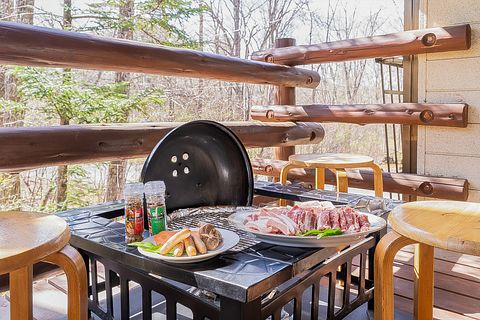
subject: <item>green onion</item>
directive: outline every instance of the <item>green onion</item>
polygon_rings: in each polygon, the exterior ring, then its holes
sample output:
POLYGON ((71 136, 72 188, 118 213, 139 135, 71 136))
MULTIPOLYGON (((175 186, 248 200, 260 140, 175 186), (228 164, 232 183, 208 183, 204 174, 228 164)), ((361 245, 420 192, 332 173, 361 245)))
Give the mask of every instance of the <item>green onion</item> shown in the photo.
POLYGON ((134 242, 127 245, 131 246, 140 247, 140 248, 149 249, 153 247, 156 247, 153 243, 149 242, 134 242))
POLYGON ((340 228, 337 228, 335 229, 314 230, 310 230, 303 233, 297 234, 297 236, 311 236, 316 235, 317 237, 317 239, 324 237, 330 236, 339 235, 343 233, 340 228))
POLYGON ((333 236, 337 235, 341 235, 343 233, 341 229, 337 228, 335 229, 327 229, 322 233, 317 235, 317 239, 319 239, 323 237, 333 236))

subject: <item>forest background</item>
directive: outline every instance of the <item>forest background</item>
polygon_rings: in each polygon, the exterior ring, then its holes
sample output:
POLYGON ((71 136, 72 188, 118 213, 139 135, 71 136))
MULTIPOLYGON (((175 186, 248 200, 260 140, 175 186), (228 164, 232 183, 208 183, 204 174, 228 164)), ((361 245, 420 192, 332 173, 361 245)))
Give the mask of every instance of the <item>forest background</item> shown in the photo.
MULTIPOLYGON (((395 0, 191 0, 0 0, 0 20, 17 22, 164 45, 183 47, 245 58, 255 51, 272 47, 276 38, 295 37, 298 44, 310 44, 394 32, 403 30, 403 1, 395 0)), ((85 70, 30 68, 0 65, 0 127, 142 122, 187 121, 199 119, 209 119, 217 121, 248 120, 251 106, 273 104, 273 87, 266 86, 128 73, 85 70)), ((42 168, 18 173, 0 173, 0 210, 18 209, 50 212, 120 199, 125 182, 138 180, 144 159, 42 168)), ((356 61, 305 66, 319 72, 322 80, 317 89, 297 89, 297 104, 382 103, 380 67, 373 59, 356 61)), ((297 153, 312 152, 351 152, 369 155, 384 165, 392 159, 386 158, 385 125, 369 125, 325 124, 325 139, 319 145, 297 146, 297 153)), ((249 150, 250 157, 271 158, 271 148, 249 150)), ((392 128, 388 127, 390 148, 394 142, 392 128)), ((398 144, 400 131, 396 130, 398 144)))

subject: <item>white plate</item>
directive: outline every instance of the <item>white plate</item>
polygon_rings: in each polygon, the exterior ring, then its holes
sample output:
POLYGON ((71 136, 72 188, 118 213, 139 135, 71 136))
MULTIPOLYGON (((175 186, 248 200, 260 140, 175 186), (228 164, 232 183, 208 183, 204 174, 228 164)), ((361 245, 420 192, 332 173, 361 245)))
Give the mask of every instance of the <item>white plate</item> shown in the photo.
POLYGON ((229 215, 229 221, 238 228, 255 235, 258 240, 268 243, 285 246, 296 247, 337 247, 354 243, 361 240, 371 233, 380 230, 386 226, 386 221, 382 218, 371 214, 361 213, 368 216, 369 221, 371 225, 367 231, 357 232, 346 232, 341 235, 325 237, 318 239, 314 236, 309 236, 305 237, 301 236, 289 236, 278 234, 272 234, 259 232, 245 227, 244 223, 248 215, 256 211, 257 210, 240 212, 229 215))
MULTIPOLYGON (((177 263, 181 264, 198 262, 210 259, 232 248, 239 242, 240 238, 236 233, 229 230, 222 229, 216 228, 221 234, 223 239, 221 244, 214 250, 209 250, 204 254, 198 254, 195 256, 188 256, 185 252, 183 256, 178 257, 166 256, 151 252, 146 251, 142 248, 139 247, 138 249, 140 253, 151 258, 162 260, 166 262, 173 263, 177 263)), ((142 240, 148 242, 155 243, 152 236, 142 240)), ((192 231, 197 231, 199 228, 191 228, 192 231)))

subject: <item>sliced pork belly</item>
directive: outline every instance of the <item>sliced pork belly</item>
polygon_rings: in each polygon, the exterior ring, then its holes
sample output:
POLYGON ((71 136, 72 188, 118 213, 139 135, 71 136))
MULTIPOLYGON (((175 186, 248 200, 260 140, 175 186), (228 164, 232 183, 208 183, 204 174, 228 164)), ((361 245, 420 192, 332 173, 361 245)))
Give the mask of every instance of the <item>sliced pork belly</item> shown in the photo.
MULTIPOLYGON (((279 230, 279 232, 285 235, 295 235, 295 228, 291 228, 293 227, 288 223, 285 223, 285 221, 282 217, 282 216, 283 215, 278 215, 278 217, 269 217, 268 219, 264 219, 266 220, 266 225, 271 228, 279 230)), ((288 217, 284 216, 283 217, 289 219, 288 217)))
POLYGON ((244 226, 250 229, 265 233, 271 233, 272 231, 272 227, 268 226, 267 223, 267 219, 259 219, 261 220, 251 221, 247 222, 244 226))
POLYGON ((340 229, 343 231, 347 231, 349 227, 346 216, 344 211, 340 208, 341 209, 337 209, 337 210, 339 217, 340 229))
POLYGON ((340 228, 340 219, 339 214, 337 210, 330 210, 329 213, 330 225, 332 229, 340 228))
POLYGON ((304 214, 305 216, 304 209, 303 209, 298 206, 294 206, 285 214, 298 225, 303 224, 304 214))
POLYGON ((322 209, 316 209, 315 211, 317 219, 316 225, 315 229, 323 230, 324 229, 328 229, 332 228, 330 220, 330 210, 322 209))
POLYGON ((353 230, 357 232, 360 231, 359 215, 358 214, 354 212, 352 215, 353 217, 353 230))
POLYGON ((317 216, 314 208, 306 208, 304 209, 305 213, 302 232, 307 232, 305 231, 313 230, 317 228, 317 216))
POLYGON ((358 214, 360 229, 360 231, 366 231, 370 228, 370 224, 368 218, 368 216, 360 214, 359 216, 358 214))

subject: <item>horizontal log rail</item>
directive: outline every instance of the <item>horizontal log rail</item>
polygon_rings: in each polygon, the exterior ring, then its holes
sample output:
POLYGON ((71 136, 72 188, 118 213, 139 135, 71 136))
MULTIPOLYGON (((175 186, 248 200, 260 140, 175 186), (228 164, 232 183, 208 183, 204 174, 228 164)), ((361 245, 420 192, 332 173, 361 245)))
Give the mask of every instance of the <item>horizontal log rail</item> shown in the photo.
POLYGON ((471 45, 471 28, 469 24, 450 26, 419 30, 414 30, 376 36, 329 42, 311 45, 294 46, 282 48, 270 49, 253 53, 251 57, 254 60, 294 66, 319 63, 336 62, 351 60, 406 55, 463 50, 469 49, 471 45))
MULTIPOLYGON (((465 201, 468 197, 468 181, 464 179, 447 178, 423 176, 413 174, 401 173, 392 173, 384 172, 383 177, 384 191, 389 192, 444 199, 465 201)), ((255 174, 279 178, 281 168, 287 163, 286 161, 263 159, 253 159, 252 164, 253 170, 255 174)), ((347 171, 349 186, 356 188, 373 190, 373 172, 367 169, 363 170, 348 169, 347 171)), ((288 179, 305 182, 314 185, 315 175, 313 170, 297 169, 293 169, 289 171, 288 179)), ((330 171, 326 170, 326 183, 332 185, 336 185, 336 177, 330 171)))
POLYGON ((11 64, 33 66, 88 69, 156 74, 163 75, 199 78, 223 80, 227 81, 279 85, 291 87, 300 87, 315 88, 319 84, 320 78, 318 73, 314 71, 214 54, 205 52, 102 37, 86 34, 28 25, 6 22, 0 22, 0 64, 11 64))
MULTIPOLYGON (((42 167, 66 164, 127 159, 147 156, 156 144, 171 130, 182 123, 146 123, 144 124, 88 125, 0 128, 0 171, 7 171, 11 172, 42 167)), ((240 139, 246 147, 259 147, 288 146, 319 143, 324 138, 324 131, 322 125, 311 123, 284 123, 268 124, 257 122, 224 122, 240 139)))
POLYGON ((286 105, 262 106, 253 106, 251 110, 251 115, 252 119, 267 122, 299 121, 306 122, 336 122, 361 124, 382 123, 457 127, 466 127, 468 123, 468 104, 433 104, 411 103, 395 103, 393 104, 366 104, 344 105, 300 105, 296 106, 286 105))

